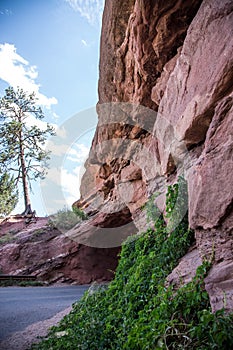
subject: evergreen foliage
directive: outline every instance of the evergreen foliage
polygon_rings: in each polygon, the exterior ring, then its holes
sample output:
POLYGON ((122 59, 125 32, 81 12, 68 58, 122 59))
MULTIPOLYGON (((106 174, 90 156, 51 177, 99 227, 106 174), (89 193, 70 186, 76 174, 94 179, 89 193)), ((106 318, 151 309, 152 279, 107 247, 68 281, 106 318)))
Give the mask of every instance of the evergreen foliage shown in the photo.
POLYGON ((54 134, 54 128, 48 124, 45 130, 41 130, 37 125, 30 126, 29 120, 32 116, 41 121, 44 117, 42 109, 37 104, 37 99, 34 93, 30 94, 19 88, 15 91, 11 86, 5 90, 5 94, 0 100, 0 140, 1 144, 0 155, 0 167, 2 171, 14 173, 17 185, 20 181, 23 186, 24 199, 25 203, 25 213, 31 212, 29 193, 29 187, 32 180, 37 180, 44 177, 46 172, 47 162, 49 158, 49 154, 44 148, 45 142, 48 136, 54 134))
POLYGON ((12 212, 16 205, 18 201, 18 192, 16 188, 15 187, 15 182, 13 177, 6 173, 3 173, 0 178, 0 216, 4 217, 8 215, 12 212))

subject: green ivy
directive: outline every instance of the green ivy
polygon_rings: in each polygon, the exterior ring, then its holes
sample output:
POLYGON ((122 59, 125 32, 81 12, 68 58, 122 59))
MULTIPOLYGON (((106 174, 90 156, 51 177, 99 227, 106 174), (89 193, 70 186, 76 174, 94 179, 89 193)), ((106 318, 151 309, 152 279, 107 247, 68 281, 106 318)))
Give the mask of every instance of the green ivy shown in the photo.
POLYGON ((156 198, 161 194, 158 192, 154 194, 153 194, 147 202, 147 203, 143 205, 142 209, 146 211, 146 215, 147 221, 148 223, 152 222, 156 222, 157 218, 160 217, 161 213, 157 206, 156 207, 155 202, 156 198))
POLYGON ((179 176, 178 178, 178 182, 176 184, 168 186, 168 187, 166 195, 166 218, 168 221, 167 225, 167 229, 168 231, 172 231, 177 225, 179 225, 182 220, 188 225, 188 217, 187 213, 188 205, 188 192, 187 183, 183 176, 179 176))
POLYGON ((177 223, 179 213, 173 211, 184 204, 186 199, 181 198, 178 204, 174 201, 179 198, 179 183, 168 187, 167 202, 167 213, 165 218, 170 217, 176 224, 174 229, 169 233, 162 213, 154 218, 154 229, 149 229, 143 233, 129 238, 123 245, 117 270, 114 279, 107 288, 100 287, 95 293, 87 292, 79 303, 74 304, 72 312, 63 319, 58 326, 52 328, 48 338, 32 348, 43 350, 136 350, 171 349, 216 349, 227 350, 233 347, 233 315, 224 315, 223 310, 212 315, 208 295, 204 287, 204 279, 211 265, 210 261, 206 261, 196 270, 196 275, 191 282, 177 289, 166 285, 166 278, 178 263, 180 258, 184 256, 194 239, 193 232, 188 228, 187 214, 177 223))

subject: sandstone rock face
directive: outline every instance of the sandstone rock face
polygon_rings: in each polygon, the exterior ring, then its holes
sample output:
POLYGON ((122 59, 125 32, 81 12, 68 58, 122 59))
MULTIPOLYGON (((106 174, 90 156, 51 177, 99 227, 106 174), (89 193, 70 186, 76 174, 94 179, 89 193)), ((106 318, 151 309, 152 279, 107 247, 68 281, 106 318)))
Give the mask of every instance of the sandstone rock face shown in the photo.
MULTIPOLYGON (((140 230, 145 228, 144 215, 141 208, 151 194, 157 191, 163 192, 167 184, 174 182, 179 174, 183 173, 188 181, 189 197, 189 213, 190 225, 195 231, 197 249, 186 256, 178 268, 178 273, 188 280, 204 257, 214 256, 213 266, 206 280, 206 285, 214 311, 224 306, 229 310, 233 310, 233 216, 232 212, 233 196, 232 176, 233 166, 233 111, 232 107, 233 95, 233 2, 229 0, 177 1, 150 1, 144 0, 116 1, 106 0, 103 21, 101 44, 98 115, 99 120, 82 183, 81 190, 82 198, 75 204, 93 215, 99 215, 97 221, 99 227, 108 227, 109 216, 104 214, 108 207, 111 214, 111 221, 127 222, 132 220, 140 230), (195 258, 195 267, 191 262, 195 258)), ((177 279, 174 274, 170 280, 177 279)))
POLYGON ((192 0, 188 2, 176 1, 146 1, 132 0, 127 2, 123 0, 115 2, 107 0, 105 4, 102 31, 100 66, 99 99, 101 103, 116 101, 120 101, 138 103, 154 109, 156 106, 151 99, 151 90, 162 71, 163 67, 172 57, 176 55, 177 49, 183 42, 188 26, 192 20, 201 2, 197 0, 192 0))
POLYGON ((96 281, 106 281, 113 278, 113 272, 117 265, 117 254, 120 249, 101 249, 89 247, 79 244, 62 234, 57 230, 49 226, 47 218, 37 219, 37 223, 31 224, 26 226, 23 219, 15 220, 11 222, 1 224, 1 238, 8 236, 4 243, 0 244, 0 272, 6 274, 35 275, 37 279, 51 283, 59 282, 62 283, 70 283, 87 284, 96 281), (9 237, 9 232, 12 232, 11 239, 9 237))
POLYGON ((213 311, 225 307, 227 311, 233 310, 233 186, 232 182, 233 160, 233 2, 229 0, 192 0, 188 1, 174 0, 163 1, 133 0, 106 1, 103 18, 100 59, 99 100, 97 107, 99 119, 81 186, 81 198, 74 204, 85 210, 90 218, 64 235, 48 228, 45 223, 39 227, 20 228, 16 240, 0 245, 0 267, 3 273, 18 273, 33 274, 49 282, 61 281, 85 283, 110 279, 117 264, 117 255, 122 241, 131 234, 146 228, 145 212, 141 208, 153 193, 160 192, 157 202, 160 209, 164 211, 164 192, 167 186, 177 180, 178 175, 183 174, 188 181, 189 201, 188 205, 190 226, 195 230, 195 248, 188 253, 168 278, 168 282, 176 284, 189 281, 204 258, 213 258, 213 265, 205 281, 213 311))
POLYGON ((196 269, 201 265, 202 261, 198 250, 196 246, 191 248, 187 254, 182 258, 179 264, 172 272, 167 278, 167 284, 171 284, 175 287, 179 287, 181 283, 189 283, 195 275, 196 269))

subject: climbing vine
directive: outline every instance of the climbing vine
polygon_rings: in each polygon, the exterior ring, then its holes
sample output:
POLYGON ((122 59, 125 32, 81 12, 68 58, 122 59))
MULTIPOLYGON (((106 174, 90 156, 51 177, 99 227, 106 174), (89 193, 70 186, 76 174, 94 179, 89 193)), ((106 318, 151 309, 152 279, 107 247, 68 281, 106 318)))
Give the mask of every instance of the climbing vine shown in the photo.
MULTIPOLYGON (((166 279, 193 242, 193 232, 188 228, 187 214, 182 218, 172 231, 168 233, 167 226, 165 219, 170 218, 177 219, 179 205, 183 205, 184 199, 180 199, 180 203, 176 203, 178 196, 180 183, 168 187, 165 218, 156 212, 154 219, 154 229, 149 229, 140 235, 129 237, 123 245, 117 270, 113 281, 107 287, 101 287, 94 293, 86 293, 80 302, 74 304, 72 312, 63 319, 57 327, 53 327, 47 339, 32 349, 69 350, 142 350, 165 349, 196 349, 200 350, 211 349, 229 350, 233 345, 233 315, 224 315, 224 310, 212 314, 209 299, 204 286, 204 279, 211 265, 211 261, 205 260, 197 270, 195 276, 191 282, 176 289, 172 286, 167 286, 166 279)), ((185 184, 182 178, 182 184, 185 190, 185 184)))

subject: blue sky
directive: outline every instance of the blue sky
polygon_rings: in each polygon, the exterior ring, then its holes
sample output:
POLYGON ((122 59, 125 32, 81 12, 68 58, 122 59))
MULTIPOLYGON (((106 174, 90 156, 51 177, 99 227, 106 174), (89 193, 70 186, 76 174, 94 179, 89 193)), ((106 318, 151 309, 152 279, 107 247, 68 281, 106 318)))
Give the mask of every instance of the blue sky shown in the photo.
MULTIPOLYGON (((97 94, 100 32, 103 0, 20 0, 0 0, 0 95, 4 95, 4 89, 10 85, 14 87, 20 86, 26 90, 35 90, 43 107, 47 121, 60 127, 59 131, 61 135, 63 128, 62 124, 66 122, 77 113, 77 118, 85 118, 82 111, 95 105, 98 100, 97 94)), ((57 201, 58 206, 50 209, 54 210, 65 205, 71 204, 78 197, 78 181, 75 189, 75 178, 87 154, 93 134, 95 124, 91 129, 89 123, 88 128, 82 127, 83 136, 76 140, 75 145, 62 154, 66 168, 62 169, 63 173, 63 186, 64 197, 68 199, 64 203, 57 201), (67 162, 67 152, 73 154, 72 161, 67 162), (68 178, 70 186, 65 185, 68 178)), ((46 209, 40 199, 40 184, 35 184, 34 189, 34 194, 32 202, 39 215, 47 214, 46 209)), ((81 131, 77 130, 77 136, 81 131)), ((20 212, 20 206, 16 209, 20 212)), ((68 143, 69 138, 64 141, 68 143)))

